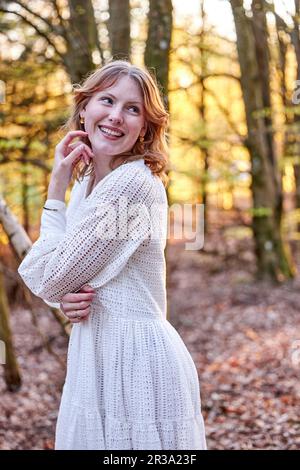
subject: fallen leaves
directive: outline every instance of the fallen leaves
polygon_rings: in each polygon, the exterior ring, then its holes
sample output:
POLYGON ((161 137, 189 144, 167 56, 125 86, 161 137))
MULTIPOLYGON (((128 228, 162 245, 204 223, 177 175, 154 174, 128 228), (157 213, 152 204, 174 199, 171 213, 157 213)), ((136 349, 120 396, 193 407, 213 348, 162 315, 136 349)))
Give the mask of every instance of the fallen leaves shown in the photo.
MULTIPOLYGON (((169 319, 182 336, 197 366, 201 391, 202 406, 209 449, 300 449, 300 389, 299 382, 300 360, 300 318, 299 314, 300 296, 300 281, 299 277, 285 285, 275 287, 266 282, 257 282, 254 278, 254 264, 248 265, 242 262, 247 256, 231 258, 222 269, 212 269, 212 265, 222 266, 222 256, 212 255, 210 261, 208 253, 194 253, 195 263, 190 252, 186 257, 183 247, 177 244, 169 248, 169 258, 172 265, 169 296, 171 303, 169 319)), ((244 240, 236 248, 236 253, 244 253, 251 248, 251 243, 244 240)), ((210 240, 209 246, 213 247, 214 243, 210 240)))

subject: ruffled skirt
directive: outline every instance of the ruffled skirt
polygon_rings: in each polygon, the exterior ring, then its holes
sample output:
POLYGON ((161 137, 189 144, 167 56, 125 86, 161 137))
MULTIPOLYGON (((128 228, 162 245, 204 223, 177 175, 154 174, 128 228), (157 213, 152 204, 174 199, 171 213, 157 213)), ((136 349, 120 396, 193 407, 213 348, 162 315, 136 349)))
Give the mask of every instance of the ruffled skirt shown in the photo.
POLYGON ((138 320, 98 313, 94 310, 87 321, 73 325, 69 346, 67 374, 61 401, 57 423, 55 449, 90 450, 202 450, 206 449, 205 430, 201 412, 200 391, 197 371, 192 358, 180 336, 173 326, 165 319, 138 320))

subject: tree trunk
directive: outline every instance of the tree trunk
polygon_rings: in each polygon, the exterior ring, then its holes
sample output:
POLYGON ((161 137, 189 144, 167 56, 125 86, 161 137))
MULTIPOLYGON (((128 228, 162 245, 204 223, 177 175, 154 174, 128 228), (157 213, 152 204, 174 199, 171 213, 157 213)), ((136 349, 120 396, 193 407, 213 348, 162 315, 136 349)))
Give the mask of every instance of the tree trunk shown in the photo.
MULTIPOLYGON (((201 0, 201 16, 202 24, 200 34, 199 34, 201 74, 199 78, 200 90, 200 99, 199 112, 202 120, 201 124, 201 128, 203 129, 201 137, 206 143, 208 139, 206 128, 207 119, 206 100, 205 102, 206 94, 205 77, 208 71, 207 68, 207 53, 205 50, 205 38, 206 34, 205 30, 206 20, 206 15, 204 7, 204 0, 201 0)), ((201 179, 201 196, 202 194, 201 202, 204 207, 204 213, 203 211, 204 218, 203 222, 204 226, 204 233, 206 236, 208 229, 207 225, 208 221, 207 194, 207 178, 209 170, 209 150, 205 144, 201 150, 204 165, 203 172, 201 179)))
MULTIPOLYGON (((280 93, 283 105, 286 110, 292 104, 288 98, 286 82, 287 60, 286 61, 287 49, 287 42, 282 38, 281 33, 281 27, 280 25, 277 14, 275 18, 276 24, 278 46, 278 50, 279 58, 276 69, 279 77, 280 87, 280 93)), ((284 157, 290 153, 289 144, 291 136, 290 129, 292 122, 290 118, 290 113, 285 113, 285 130, 283 138, 283 153, 284 157)))
MULTIPOLYGON (((32 242, 23 228, 19 223, 16 218, 11 212, 5 202, 1 197, 0 200, 0 223, 2 224, 4 231, 7 235, 10 241, 10 245, 16 256, 20 260, 22 260, 30 249, 32 245, 32 242)), ((61 312, 60 310, 55 308, 51 307, 51 311, 53 315, 60 325, 63 331, 68 336, 70 332, 70 323, 61 312)))
MULTIPOLYGON (((297 102, 293 102, 293 97, 291 101, 288 96, 285 80, 286 76, 286 62, 287 46, 281 34, 289 35, 291 43, 294 49, 296 62, 297 66, 296 71, 296 79, 299 83, 300 79, 300 37, 299 26, 300 4, 300 0, 294 0, 295 10, 295 14, 293 18, 294 23, 292 29, 275 10, 273 2, 269 4, 269 8, 275 16, 278 42, 279 46, 280 66, 279 70, 281 73, 281 93, 282 101, 287 111, 285 114, 285 120, 286 128, 284 138, 284 154, 293 160, 293 164, 296 190, 295 193, 295 207, 300 212, 300 160, 299 156, 300 152, 300 141, 299 137, 300 125, 300 117, 297 110, 299 95, 299 85, 297 87, 297 102), (296 109, 291 111, 287 110, 294 105, 296 109)), ((300 232, 300 220, 298 220, 297 228, 300 232)))
POLYGON ((29 212, 28 201, 29 201, 28 194, 29 189, 28 180, 28 167, 26 161, 26 150, 24 150, 22 156, 20 160, 21 166, 21 175, 22 193, 22 197, 23 219, 23 225, 24 229, 28 234, 29 232, 29 212))
POLYGON ((254 2, 258 11, 255 15, 255 24, 246 16, 242 0, 231 0, 231 4, 235 23, 237 38, 237 47, 241 72, 241 83, 246 115, 246 119, 248 131, 247 145, 251 159, 252 180, 251 187, 253 199, 253 218, 252 223, 258 267, 257 274, 258 279, 269 279, 275 281, 281 281, 295 276, 295 269, 290 258, 288 247, 283 241, 281 231, 282 199, 281 176, 279 172, 272 131, 270 127, 271 121, 271 114, 266 118, 265 114, 266 108, 270 103, 270 93, 269 84, 265 83, 269 79, 268 58, 266 50, 267 44, 267 34, 263 9, 263 2, 259 0, 254 2), (262 44, 263 50, 258 42, 262 44))
POLYGON ((11 247, 19 260, 22 260, 31 247, 32 244, 30 239, 27 234, 23 228, 19 223, 14 215, 12 214, 4 200, 0 196, 0 223, 2 224, 4 231, 7 235, 10 242, 11 247))
POLYGON ((150 7, 148 17, 148 33, 146 45, 144 61, 146 66, 151 69, 154 69, 156 76, 158 82, 162 88, 166 107, 168 108, 168 93, 169 71, 169 65, 170 47, 171 41, 173 20, 172 9, 172 0, 150 0, 150 7))
POLYGON ((129 0, 109 0, 109 14, 108 29, 110 41, 111 49, 111 54, 113 58, 118 59, 125 59, 130 60, 130 54, 131 56, 130 47, 130 7, 129 0))
POLYGON ((93 54, 96 50, 100 50, 97 27, 95 20, 93 5, 91 0, 68 0, 70 14, 70 18, 68 28, 65 29, 64 36, 67 46, 67 52, 64 57, 64 63, 72 81, 76 83, 80 82, 85 76, 95 68, 93 60, 93 54))
MULTIPOLYGON (((296 186, 295 201, 295 206, 300 212, 300 146, 300 140, 299 136, 300 128, 300 118, 299 114, 295 111, 294 118, 294 144, 293 148, 295 156, 293 167, 294 167, 295 182, 296 186)), ((295 6, 294 28, 291 34, 292 42, 295 52, 296 59, 297 63, 297 75, 296 79, 300 82, 300 34, 299 30, 300 14, 300 0, 294 0, 295 6)), ((300 219, 298 222, 298 231, 300 231, 300 219)))
MULTIPOLYGON (((173 23, 173 15, 172 0, 150 0, 150 6, 148 16, 148 32, 144 60, 145 66, 153 72, 160 87, 166 109, 169 109, 168 93, 169 85, 169 66, 170 48, 173 23)), ((167 261, 166 266, 166 280, 167 290, 169 290, 170 284, 170 265, 167 261)), ((168 239, 165 250, 165 258, 168 259, 168 239)), ((169 303, 167 303, 167 317, 168 319, 170 314, 169 307, 169 303)), ((168 204, 170 201, 169 192, 167 191, 168 204)))
POLYGON ((0 340, 4 343, 1 343, 1 349, 4 356, 1 358, 1 362, 4 362, 4 377, 8 390, 12 392, 18 390, 21 386, 21 377, 16 357, 13 346, 12 335, 9 323, 9 307, 4 284, 3 274, 0 269, 0 340))

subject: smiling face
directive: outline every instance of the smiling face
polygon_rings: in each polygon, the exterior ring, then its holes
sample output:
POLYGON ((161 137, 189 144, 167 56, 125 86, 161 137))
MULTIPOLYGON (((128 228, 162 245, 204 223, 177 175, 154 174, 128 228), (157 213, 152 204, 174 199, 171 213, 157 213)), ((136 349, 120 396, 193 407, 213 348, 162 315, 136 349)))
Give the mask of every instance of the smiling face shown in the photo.
POLYGON ((144 135, 146 130, 143 101, 141 90, 135 80, 127 76, 123 76, 112 86, 94 94, 79 115, 85 119, 85 131, 88 132, 88 137, 95 155, 100 157, 117 155, 131 150, 139 137, 144 135))

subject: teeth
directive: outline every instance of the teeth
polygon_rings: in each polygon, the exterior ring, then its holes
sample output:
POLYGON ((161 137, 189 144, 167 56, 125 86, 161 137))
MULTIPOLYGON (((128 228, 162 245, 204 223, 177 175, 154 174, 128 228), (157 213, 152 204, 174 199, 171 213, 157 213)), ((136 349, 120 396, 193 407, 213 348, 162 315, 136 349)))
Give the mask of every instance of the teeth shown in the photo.
POLYGON ((119 137, 123 135, 123 134, 106 128, 101 126, 99 126, 99 129, 103 132, 109 135, 117 136, 119 137))

